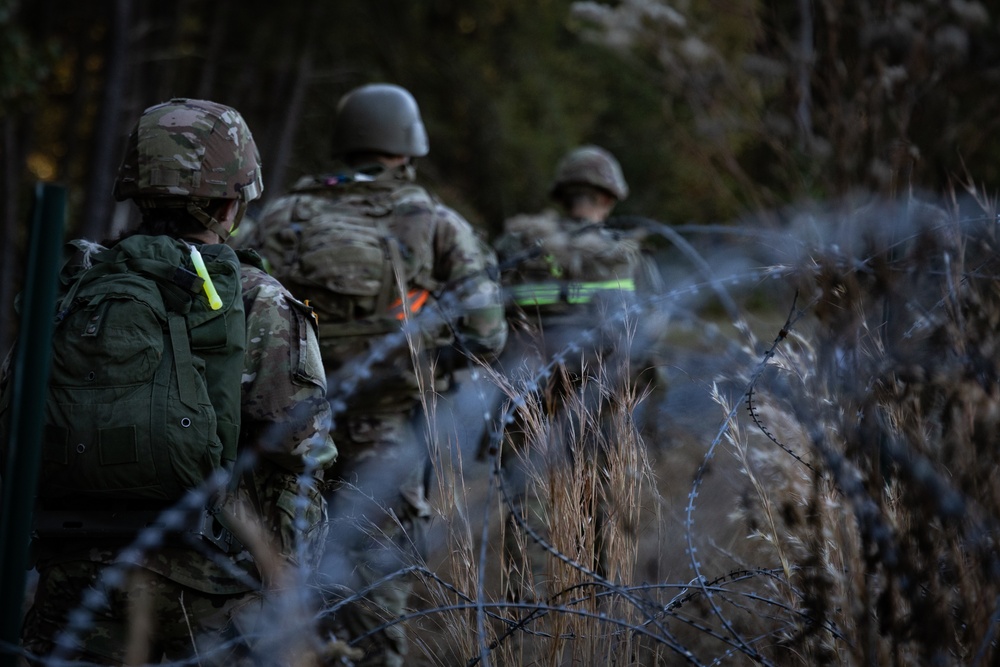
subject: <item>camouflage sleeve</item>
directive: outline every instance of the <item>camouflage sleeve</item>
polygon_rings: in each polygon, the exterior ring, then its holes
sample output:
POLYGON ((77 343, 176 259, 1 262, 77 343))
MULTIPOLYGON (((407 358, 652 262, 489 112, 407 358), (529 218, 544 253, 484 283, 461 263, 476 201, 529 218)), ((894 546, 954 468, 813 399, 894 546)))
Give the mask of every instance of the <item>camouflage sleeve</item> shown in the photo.
POLYGON ((496 253, 500 266, 501 270, 509 269, 505 265, 518 255, 524 248, 524 242, 521 235, 506 231, 494 241, 493 248, 496 253))
POLYGON ((331 419, 330 408, 326 398, 326 383, 315 327, 307 307, 297 301, 274 279, 258 268, 243 265, 242 282, 247 321, 247 344, 242 382, 242 414, 241 445, 259 447, 262 455, 273 463, 294 472, 307 467, 307 457, 313 457, 315 467, 322 469, 332 464, 337 457, 337 449, 329 434, 331 419))
POLYGON ((665 288, 665 284, 659 269, 653 257, 647 251, 640 251, 635 270, 636 289, 647 298, 653 298, 662 294, 665 288))
POLYGON ((475 232, 469 223, 453 210, 439 205, 435 213, 434 246, 435 262, 434 271, 435 279, 446 286, 459 302, 462 312, 457 328, 466 346, 474 353, 486 356, 498 354, 504 347, 507 337, 507 323, 505 318, 495 253, 475 232))

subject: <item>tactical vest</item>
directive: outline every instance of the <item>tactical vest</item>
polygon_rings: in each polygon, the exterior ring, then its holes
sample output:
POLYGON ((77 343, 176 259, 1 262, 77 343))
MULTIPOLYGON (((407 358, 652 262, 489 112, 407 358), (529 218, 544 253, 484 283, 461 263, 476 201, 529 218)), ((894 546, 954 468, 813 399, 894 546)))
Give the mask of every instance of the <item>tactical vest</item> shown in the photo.
POLYGON ((640 246, 636 240, 599 225, 564 221, 554 214, 517 216, 506 223, 507 238, 517 239, 518 250, 535 249, 505 271, 504 280, 511 303, 526 309, 536 310, 543 314, 577 311, 609 292, 632 293, 636 290, 635 277, 641 259, 640 246))
MULTIPOLYGON (((307 180, 266 212, 260 225, 265 228, 260 249, 269 262, 272 274, 300 299, 312 305, 318 317, 320 345, 327 373, 336 373, 344 364, 366 358, 386 335, 400 331, 404 320, 418 315, 431 304, 438 286, 431 277, 434 260, 429 227, 414 223, 416 216, 432 216, 437 204, 421 186, 395 180, 352 180, 345 182, 341 178, 307 180)), ((375 375, 394 378, 393 387, 380 386, 377 396, 356 396, 360 403, 384 402, 390 404, 397 399, 389 395, 397 389, 411 395, 413 370, 410 353, 405 342, 380 362, 375 375)), ((431 347, 441 335, 440 331, 423 331, 416 342, 431 347)))

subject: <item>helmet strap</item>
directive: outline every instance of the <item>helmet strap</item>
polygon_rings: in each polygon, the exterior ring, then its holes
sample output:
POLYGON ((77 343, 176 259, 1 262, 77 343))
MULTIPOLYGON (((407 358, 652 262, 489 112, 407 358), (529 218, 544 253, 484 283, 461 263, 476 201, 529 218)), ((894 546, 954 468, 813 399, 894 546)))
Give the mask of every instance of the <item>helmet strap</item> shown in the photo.
POLYGON ((408 162, 399 167, 399 172, 402 178, 408 181, 416 181, 416 167, 411 157, 408 162))
MULTIPOLYGON (((203 209, 199 207, 195 201, 190 200, 186 202, 186 208, 187 212, 200 222, 209 230, 218 235, 223 242, 229 238, 231 232, 224 227, 220 222, 210 215, 203 209)), ((241 207, 245 212, 245 203, 241 207)), ((238 217, 242 218, 242 212, 240 212, 238 217)), ((234 230, 236 223, 234 223, 234 230)))
POLYGON ((230 235, 236 232, 236 231, 244 217, 248 206, 248 202, 242 198, 238 200, 238 208, 232 223, 231 229, 229 231, 230 235))

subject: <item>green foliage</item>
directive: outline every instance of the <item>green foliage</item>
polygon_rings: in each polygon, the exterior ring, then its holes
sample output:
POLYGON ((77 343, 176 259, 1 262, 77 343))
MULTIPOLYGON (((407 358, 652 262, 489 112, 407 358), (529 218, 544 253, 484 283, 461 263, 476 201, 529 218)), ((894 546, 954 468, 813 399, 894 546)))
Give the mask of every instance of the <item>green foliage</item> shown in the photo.
MULTIPOLYGON (((566 149, 592 142, 613 151, 623 167, 632 195, 615 211, 677 224, 730 222, 806 199, 823 199, 862 189, 897 195, 909 186, 940 193, 975 180, 980 192, 991 193, 1000 185, 1000 115, 1000 28, 983 2, 840 0, 784 2, 756 0, 622 0, 616 3, 563 0, 431 0, 426 2, 298 3, 123 0, 93 4, 54 0, 26 3, 0 0, 0 110, 17 145, 8 154, 12 165, 28 164, 5 179, 8 202, 18 202, 36 177, 59 178, 70 184, 70 230, 104 225, 109 236, 128 216, 95 221, 85 191, 99 169, 110 171, 107 153, 120 154, 129 125, 145 107, 175 96, 207 97, 239 108, 254 132, 265 166, 265 200, 278 195, 300 175, 335 169, 328 155, 331 122, 339 96, 361 83, 386 80, 410 88, 421 105, 432 149, 418 164, 420 180, 492 238, 506 217, 544 208, 555 164, 566 149), (110 123, 118 127, 116 147, 96 146, 93 137, 110 123), (103 94, 117 71, 120 109, 109 109, 103 94)), ((6 223, 10 231, 23 224, 27 211, 10 204, 6 223)))
MULTIPOLYGON (((595 2, 499 0, 299 4, 277 8, 260 0, 212 5, 186 0, 173 7, 142 0, 130 4, 127 111, 122 128, 144 107, 175 95, 206 96, 240 108, 253 128, 267 167, 281 178, 264 195, 269 198, 302 174, 333 169, 328 153, 330 124, 339 96, 361 83, 383 80, 407 86, 422 106, 432 151, 418 166, 422 180, 492 237, 507 216, 544 207, 554 164, 567 149, 582 143, 602 144, 620 159, 633 194, 619 210, 679 223, 726 221, 809 197, 826 197, 864 188, 894 192, 910 183, 935 192, 945 190, 968 169, 990 189, 1000 178, 992 156, 996 150, 1000 31, 981 2, 945 3, 921 0, 901 6, 869 0, 792 3, 712 0, 595 2)), ((13 22, 12 0, 2 1, 0 100, 23 99, 33 92, 46 95, 45 111, 33 120, 31 151, 59 163, 58 173, 77 179, 88 173, 91 147, 85 145, 101 113, 99 95, 109 66, 105 46, 115 28, 102 13, 83 13, 65 0, 49 0, 44 39, 13 22), (47 76, 56 47, 62 53, 60 83, 47 76)))
POLYGON ((995 80, 1000 54, 995 46, 997 32, 984 5, 977 2, 945 4, 929 0, 899 5, 861 0, 821 3, 727 3, 724 12, 717 1, 705 0, 680 4, 624 2, 614 6, 591 2, 575 3, 575 11, 595 29, 594 34, 646 64, 645 83, 664 96, 662 118, 672 124, 672 140, 685 152, 681 176, 686 196, 705 201, 709 215, 731 218, 734 212, 767 209, 805 197, 838 195, 862 187, 894 194, 911 183, 941 192, 968 168, 991 183, 998 175, 982 144, 996 124, 988 110, 996 108, 995 80), (984 126, 966 122, 967 117, 983 119, 984 126))

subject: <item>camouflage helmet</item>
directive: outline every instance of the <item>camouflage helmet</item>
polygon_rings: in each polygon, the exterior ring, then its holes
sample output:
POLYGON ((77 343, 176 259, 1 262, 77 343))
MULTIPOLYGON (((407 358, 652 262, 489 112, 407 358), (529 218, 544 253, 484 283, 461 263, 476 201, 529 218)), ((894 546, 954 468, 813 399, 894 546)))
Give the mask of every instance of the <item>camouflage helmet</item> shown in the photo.
POLYGON ((233 108, 210 101, 176 98, 146 109, 130 133, 125 153, 114 187, 114 195, 117 200, 133 199, 154 202, 159 198, 172 199, 238 199, 243 205, 258 198, 263 190, 260 157, 251 133, 241 115, 233 108))
POLYGON ((391 84, 368 84, 355 89, 345 95, 338 104, 333 128, 332 153, 335 158, 355 152, 373 152, 413 157, 425 156, 429 150, 428 139, 416 100, 405 88, 391 84))
POLYGON ((553 183, 550 190, 551 196, 557 196, 563 187, 572 184, 585 184, 605 190, 621 202, 628 196, 628 188, 618 161, 611 153, 597 146, 589 145, 574 149, 564 156, 557 166, 553 183))

